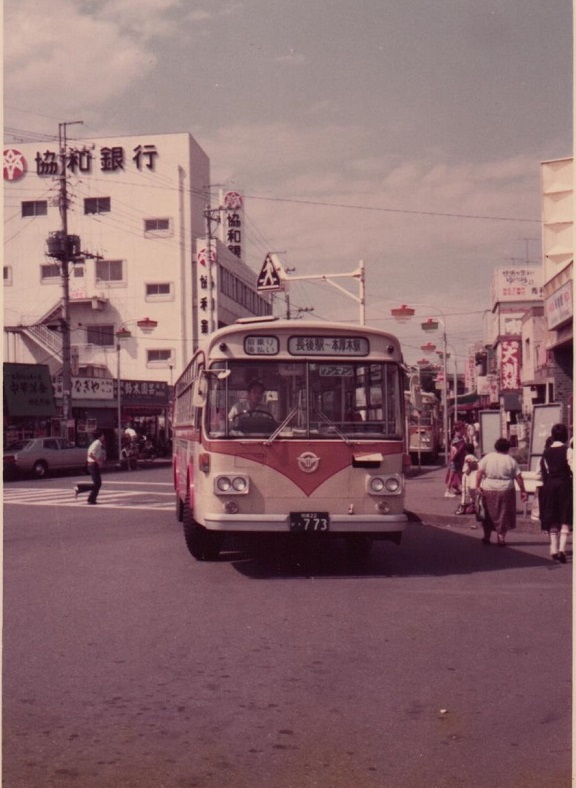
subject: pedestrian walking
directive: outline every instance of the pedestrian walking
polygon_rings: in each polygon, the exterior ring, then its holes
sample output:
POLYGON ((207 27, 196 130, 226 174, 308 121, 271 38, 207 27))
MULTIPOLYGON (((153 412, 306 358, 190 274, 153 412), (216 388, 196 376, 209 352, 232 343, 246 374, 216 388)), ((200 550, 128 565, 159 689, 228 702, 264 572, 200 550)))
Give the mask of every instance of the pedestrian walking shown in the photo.
POLYGON ((489 544, 492 530, 496 530, 498 546, 505 546, 507 532, 516 528, 516 498, 515 481, 518 484, 523 502, 528 498, 519 466, 515 459, 509 455, 510 443, 506 438, 500 438, 495 442, 494 451, 486 455, 479 461, 476 482, 477 495, 482 495, 485 505, 486 517, 482 524, 484 535, 481 542, 485 545, 489 544))
POLYGON ((84 483, 80 483, 75 486, 75 494, 76 499, 80 493, 88 492, 89 494, 87 501, 88 504, 93 505, 97 504, 97 500, 98 494, 102 485, 101 476, 101 468, 106 458, 104 431, 96 431, 93 436, 94 440, 89 446, 87 454, 87 466, 92 480, 92 484, 84 483))
POLYGON ((540 473, 543 481, 539 491, 539 500, 541 527, 549 536, 549 547, 552 560, 566 563, 566 545, 573 526, 573 491, 572 450, 567 444, 568 438, 568 430, 564 424, 556 424, 552 426, 549 444, 544 450, 540 463, 540 473))
POLYGON ((449 465, 446 476, 446 489, 443 497, 455 497, 461 495, 461 478, 464 459, 466 451, 465 426, 464 422, 456 422, 454 430, 454 435, 450 444, 449 465))

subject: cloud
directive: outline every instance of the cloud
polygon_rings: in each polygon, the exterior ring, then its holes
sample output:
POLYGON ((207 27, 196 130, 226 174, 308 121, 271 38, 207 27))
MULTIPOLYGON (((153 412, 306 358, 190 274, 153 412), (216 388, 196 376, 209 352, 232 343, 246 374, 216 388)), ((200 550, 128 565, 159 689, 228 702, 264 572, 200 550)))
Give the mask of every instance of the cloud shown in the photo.
POLYGON ((144 78, 155 65, 155 57, 129 36, 122 33, 117 25, 109 20, 84 15, 70 2, 61 1, 50 4, 50 25, 39 23, 29 1, 7 7, 6 23, 11 32, 18 31, 18 35, 7 36, 5 47, 5 92, 13 103, 53 114, 63 114, 100 104, 128 89, 136 81, 144 78))
MULTIPOLYGON (((382 316, 382 327, 394 329, 388 310, 393 303, 415 302, 435 305, 462 315, 451 319, 451 327, 462 339, 482 337, 481 312, 489 306, 490 278, 495 267, 508 264, 506 257, 523 256, 526 238, 539 238, 539 164, 527 156, 477 163, 398 157, 385 152, 371 133, 356 125, 295 128, 287 123, 226 127, 217 131, 205 146, 212 160, 212 182, 230 182, 245 192, 247 216, 268 238, 269 248, 261 236, 253 241, 252 260, 259 261, 269 249, 285 250, 284 260, 301 274, 325 272, 351 272, 362 258, 366 264, 369 306, 379 301, 386 305, 371 314, 382 316)), ((314 301, 317 313, 357 320, 357 308, 351 300, 333 294, 330 288, 308 285, 298 287, 302 305, 314 301)), ((538 252, 537 241, 532 245, 535 258, 538 252)), ((346 286, 355 293, 353 281, 346 286)))

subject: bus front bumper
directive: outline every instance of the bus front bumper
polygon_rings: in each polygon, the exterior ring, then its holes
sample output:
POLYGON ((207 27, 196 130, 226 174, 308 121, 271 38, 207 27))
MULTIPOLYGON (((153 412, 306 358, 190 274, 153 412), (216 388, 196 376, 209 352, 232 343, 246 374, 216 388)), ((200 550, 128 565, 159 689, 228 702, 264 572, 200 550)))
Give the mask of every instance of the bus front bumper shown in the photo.
MULTIPOLYGON (((408 517, 405 513, 384 515, 330 515, 329 530, 321 532, 336 535, 363 534, 386 539, 388 535, 396 535, 404 531, 408 522, 408 517)), ((286 533, 291 531, 290 524, 290 516, 286 514, 271 515, 210 513, 205 513, 203 525, 209 530, 236 533, 286 533)))

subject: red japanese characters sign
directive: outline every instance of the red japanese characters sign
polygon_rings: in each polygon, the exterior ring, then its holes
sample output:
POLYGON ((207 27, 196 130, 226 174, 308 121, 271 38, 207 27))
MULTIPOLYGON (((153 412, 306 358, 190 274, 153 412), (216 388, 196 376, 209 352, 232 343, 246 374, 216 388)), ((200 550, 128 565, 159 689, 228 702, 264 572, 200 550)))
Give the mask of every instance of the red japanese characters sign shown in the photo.
POLYGON ((500 358, 500 390, 517 390, 521 388, 520 373, 520 345, 519 341, 511 340, 506 340, 501 343, 500 358))

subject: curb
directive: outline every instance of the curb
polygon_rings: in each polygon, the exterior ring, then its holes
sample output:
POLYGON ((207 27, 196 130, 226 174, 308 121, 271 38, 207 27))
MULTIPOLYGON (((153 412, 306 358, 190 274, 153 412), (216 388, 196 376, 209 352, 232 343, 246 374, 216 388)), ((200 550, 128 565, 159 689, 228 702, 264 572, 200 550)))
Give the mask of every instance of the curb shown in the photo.
MULTIPOLYGON (((480 524, 475 519, 474 515, 459 515, 449 514, 445 515, 436 513, 419 513, 411 511, 405 511, 408 516, 409 522, 425 525, 440 527, 461 528, 465 530, 475 530, 480 528, 480 524)), ((531 517, 517 516, 515 531, 521 533, 541 533, 540 521, 531 519, 531 517)))

